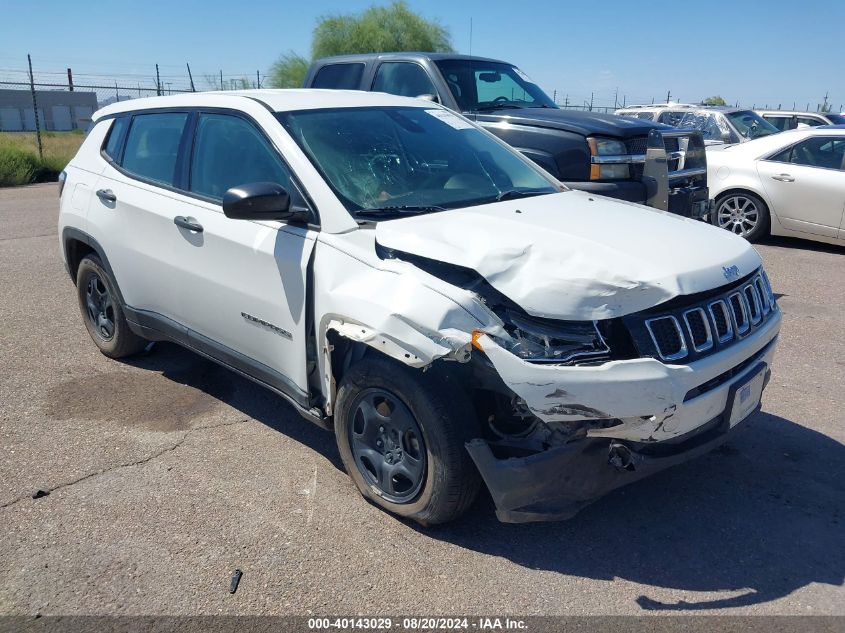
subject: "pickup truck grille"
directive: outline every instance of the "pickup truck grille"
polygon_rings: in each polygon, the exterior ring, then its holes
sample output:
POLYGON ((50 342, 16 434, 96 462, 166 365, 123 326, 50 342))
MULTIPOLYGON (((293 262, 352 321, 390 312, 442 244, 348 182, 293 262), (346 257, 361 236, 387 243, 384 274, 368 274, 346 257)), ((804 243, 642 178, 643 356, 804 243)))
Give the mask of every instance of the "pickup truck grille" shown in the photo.
POLYGON ((668 362, 682 361, 691 362, 730 346, 741 340, 766 323, 778 309, 766 274, 760 269, 742 280, 689 302, 673 301, 668 309, 656 309, 624 318, 640 356, 653 357, 668 362))
MULTIPOLYGON (((629 155, 641 157, 643 161, 646 154, 648 139, 646 136, 632 138, 626 141, 626 147, 629 155)), ((680 146, 680 138, 670 137, 664 139, 665 148, 667 153, 679 151, 680 146)), ((631 178, 637 180, 641 180, 644 168, 644 162, 640 161, 631 164, 631 178)), ((675 159, 668 162, 668 168, 670 172, 679 170, 679 160, 675 159)))

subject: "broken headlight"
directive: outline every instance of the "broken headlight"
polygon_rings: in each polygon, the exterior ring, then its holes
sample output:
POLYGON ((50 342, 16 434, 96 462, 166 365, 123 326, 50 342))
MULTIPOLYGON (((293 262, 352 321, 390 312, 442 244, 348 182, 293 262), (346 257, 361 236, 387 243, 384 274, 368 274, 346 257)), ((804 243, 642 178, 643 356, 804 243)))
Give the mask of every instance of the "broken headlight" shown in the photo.
POLYGON ((567 363, 578 360, 585 360, 609 357, 610 349, 594 321, 554 321, 520 314, 508 313, 509 326, 507 329, 511 336, 511 341, 500 341, 507 350, 524 360, 538 362, 567 363))

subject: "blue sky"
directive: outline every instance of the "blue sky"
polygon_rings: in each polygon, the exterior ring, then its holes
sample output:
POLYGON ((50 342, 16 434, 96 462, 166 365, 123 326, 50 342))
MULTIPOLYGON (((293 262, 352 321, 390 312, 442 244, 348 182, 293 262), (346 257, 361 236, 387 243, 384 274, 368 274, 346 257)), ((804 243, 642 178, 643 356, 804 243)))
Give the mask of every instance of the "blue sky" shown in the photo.
MULTIPOLYGON (((841 62, 845 20, 845 2, 806 0, 802 2, 703 0, 697 3, 661 0, 572 2, 534 0, 524 3, 483 1, 407 0, 412 9, 449 27, 456 50, 469 53, 472 18, 472 53, 513 61, 559 101, 583 102, 594 92, 596 105, 613 105, 617 87, 620 104, 624 96, 628 103, 664 100, 669 90, 674 100, 695 101, 714 94, 750 106, 816 107, 828 90, 834 109, 845 103, 845 72, 841 62)), ((324 14, 357 11, 374 4, 371 0, 291 1, 148 0, 132 2, 89 0, 74 6, 52 0, 21 2, 0 1, 0 79, 7 79, 26 66, 26 54, 31 52, 37 77, 61 79, 65 67, 72 67, 79 84, 89 75, 115 76, 122 84, 151 83, 158 62, 164 79, 175 87, 186 83, 185 62, 190 62, 196 80, 223 70, 224 76, 255 76, 256 69, 264 73, 279 53, 291 49, 307 55, 316 18, 324 14)))

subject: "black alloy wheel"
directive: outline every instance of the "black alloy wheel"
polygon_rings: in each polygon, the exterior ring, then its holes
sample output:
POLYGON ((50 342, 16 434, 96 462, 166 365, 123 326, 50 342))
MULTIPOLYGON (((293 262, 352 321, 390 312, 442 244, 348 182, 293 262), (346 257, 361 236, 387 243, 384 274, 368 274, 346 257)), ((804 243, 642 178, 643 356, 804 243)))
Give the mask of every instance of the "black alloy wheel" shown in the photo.
POLYGON ((427 454, 424 437, 421 429, 408 407, 394 394, 382 388, 370 388, 362 391, 351 405, 353 416, 349 429, 349 440, 354 463, 367 483, 378 488, 385 500, 399 504, 411 502, 417 497, 426 480, 427 454))
POLYGON ((85 293, 86 313, 94 331, 98 333, 105 341, 111 340, 115 332, 115 313, 113 300, 108 288, 96 273, 92 273, 89 277, 85 293))

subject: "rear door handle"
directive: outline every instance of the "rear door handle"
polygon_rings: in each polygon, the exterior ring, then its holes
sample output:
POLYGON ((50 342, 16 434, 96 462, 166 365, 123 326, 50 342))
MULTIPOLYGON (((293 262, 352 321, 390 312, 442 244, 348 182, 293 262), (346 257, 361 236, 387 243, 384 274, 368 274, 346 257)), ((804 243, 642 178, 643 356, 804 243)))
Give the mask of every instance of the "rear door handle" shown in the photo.
POLYGON ((117 199, 116 196, 111 189, 100 189, 96 191, 97 198, 104 202, 116 202, 117 199))
POLYGON ((203 226, 197 222, 194 218, 190 217, 180 216, 176 216, 174 219, 174 224, 181 228, 183 228, 195 232, 199 233, 203 232, 203 226))
POLYGON ((783 182, 794 182, 795 178, 788 174, 783 173, 778 175, 772 175, 771 178, 783 182))

